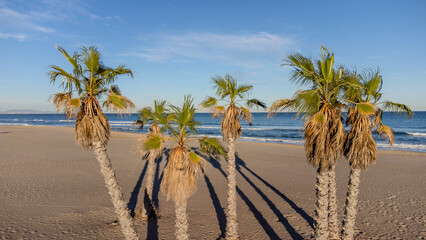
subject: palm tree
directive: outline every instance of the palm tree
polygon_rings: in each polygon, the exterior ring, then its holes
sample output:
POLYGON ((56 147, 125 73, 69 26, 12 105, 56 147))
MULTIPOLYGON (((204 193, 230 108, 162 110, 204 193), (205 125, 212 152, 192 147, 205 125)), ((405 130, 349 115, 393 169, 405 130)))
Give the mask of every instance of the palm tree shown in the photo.
POLYGON ((188 146, 190 142, 198 141, 201 151, 208 154, 215 154, 217 158, 221 155, 226 157, 226 152, 217 139, 204 137, 200 138, 192 137, 192 134, 197 133, 196 126, 200 124, 194 120, 195 109, 193 103, 193 99, 189 96, 185 96, 183 107, 181 108, 171 105, 172 112, 169 116, 169 121, 165 121, 164 124, 171 133, 170 136, 164 136, 159 134, 150 136, 140 143, 140 149, 146 153, 155 150, 162 150, 164 141, 172 141, 174 145, 171 151, 165 168, 163 174, 163 179, 161 185, 161 190, 166 194, 167 200, 171 199, 175 202, 176 222, 176 239, 181 240, 185 240, 189 239, 188 228, 188 217, 186 211, 188 198, 193 195, 196 189, 196 180, 199 174, 205 168, 205 160, 188 146))
MULTIPOLYGON (((150 128, 149 132, 145 135, 138 139, 137 147, 143 146, 143 142, 145 142, 150 136, 154 136, 158 135, 162 138, 162 128, 159 126, 161 125, 165 126, 167 121, 167 114, 168 110, 166 106, 166 101, 162 100, 154 100, 154 111, 151 107, 146 107, 139 111, 139 120, 136 121, 135 124, 143 126, 148 124, 150 128)), ((140 153, 145 153, 142 157, 144 159, 148 159, 147 177, 144 193, 144 205, 138 213, 139 217, 145 220, 157 217, 157 212, 154 205, 152 201, 152 193, 153 189, 154 177, 155 162, 158 157, 161 156, 163 149, 154 149, 146 153, 142 148, 137 150, 142 152, 140 153)))
POLYGON ((269 110, 268 116, 271 116, 279 111, 288 110, 295 110, 305 121, 303 128, 304 132, 306 157, 309 163, 317 169, 316 191, 315 226, 315 239, 339 239, 339 233, 337 217, 337 200, 336 193, 335 172, 334 168, 337 161, 343 154, 343 145, 345 137, 345 131, 343 126, 341 117, 342 105, 338 100, 341 87, 343 83, 343 68, 334 69, 334 54, 329 52, 323 45, 321 48, 322 54, 321 58, 314 61, 298 53, 292 54, 285 60, 285 64, 294 68, 291 80, 304 85, 308 85, 310 89, 297 91, 292 99, 282 99, 275 101, 269 110))
POLYGON ((99 101, 102 97, 106 97, 103 106, 114 111, 125 112, 126 110, 134 108, 134 104, 127 98, 121 95, 119 88, 115 85, 112 85, 119 76, 126 75, 133 76, 131 70, 122 65, 114 69, 104 66, 101 60, 101 55, 97 48, 92 46, 88 48, 82 47, 80 54, 76 52, 71 56, 62 48, 57 46, 58 49, 73 67, 72 72, 67 72, 58 66, 52 65, 48 75, 53 85, 58 77, 62 77, 61 86, 65 91, 53 95, 53 102, 58 111, 64 111, 69 119, 72 116, 76 116, 75 131, 75 141, 80 144, 84 150, 93 150, 100 165, 102 173, 104 177, 105 183, 110 195, 124 235, 128 239, 138 239, 138 236, 134 228, 133 223, 125 202, 109 158, 106 152, 106 147, 110 137, 110 127, 106 116, 103 113, 99 101))
POLYGON ((219 99, 208 96, 206 98, 200 105, 205 108, 211 108, 213 118, 223 116, 221 123, 221 131, 223 136, 223 140, 226 141, 228 148, 228 167, 227 171, 228 189, 228 201, 226 213, 227 221, 225 237, 227 239, 238 239, 237 205, 236 184, 235 147, 235 141, 240 137, 242 133, 240 121, 240 117, 251 125, 251 121, 253 117, 249 109, 254 106, 267 107, 264 103, 256 99, 245 99, 253 88, 253 85, 238 85, 236 80, 231 76, 227 74, 223 76, 225 77, 219 76, 212 78, 213 82, 213 86, 219 99), (245 101, 247 108, 243 107, 240 103, 245 101), (224 105, 218 105, 219 101, 223 101, 224 105))
POLYGON ((410 108, 404 104, 394 103, 390 101, 379 102, 382 96, 381 91, 383 80, 379 71, 371 71, 361 74, 354 72, 349 74, 347 79, 351 84, 345 86, 345 98, 348 103, 347 105, 349 113, 346 122, 350 127, 344 146, 344 153, 348 160, 351 167, 350 172, 344 217, 342 231, 342 239, 346 240, 353 239, 354 235, 354 228, 356 213, 357 196, 359 192, 360 174, 361 170, 368 169, 375 162, 377 154, 377 147, 372 135, 372 128, 374 127, 378 133, 389 140, 391 147, 394 142, 393 130, 382 123, 382 110, 390 110, 399 113, 405 113, 407 118, 411 118, 413 114, 410 108))

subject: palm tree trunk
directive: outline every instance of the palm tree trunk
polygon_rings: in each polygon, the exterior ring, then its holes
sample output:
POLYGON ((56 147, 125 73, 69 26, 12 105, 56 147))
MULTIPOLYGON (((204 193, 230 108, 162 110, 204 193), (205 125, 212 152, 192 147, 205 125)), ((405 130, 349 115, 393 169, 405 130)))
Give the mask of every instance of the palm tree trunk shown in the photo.
POLYGON ((351 168, 350 172, 346 202, 346 204, 342 228, 342 240, 352 240, 354 237, 354 228, 356 213, 356 207, 358 196, 359 190, 360 176, 361 168, 351 168))
POLYGON ((327 240, 329 235, 328 228, 328 190, 329 180, 328 169, 322 169, 320 166, 317 171, 316 192, 316 206, 314 219, 315 221, 315 240, 327 240))
POLYGON ((228 170, 227 168, 228 173, 227 177, 228 183, 228 197, 226 215, 227 220, 226 229, 225 239, 230 240, 238 239, 238 233, 237 210, 237 204, 236 181, 236 176, 235 153, 235 139, 229 137, 228 142, 228 170))
POLYGON ((185 199, 183 202, 175 202, 176 221, 175 230, 176 239, 179 240, 187 240, 189 239, 188 228, 188 217, 186 212, 187 202, 185 199))
POLYGON ((333 166, 328 173, 329 179, 329 190, 328 188, 329 193, 328 200, 329 200, 328 211, 328 219, 329 239, 336 240, 336 239, 340 239, 339 233, 338 220, 337 199, 336 192, 336 181, 335 166, 333 166))
POLYGON ((147 177, 144 194, 144 205, 141 209, 141 218, 147 220, 153 217, 156 217, 156 210, 154 205, 152 201, 153 186, 154 182, 155 161, 155 157, 154 155, 150 155, 148 160, 147 177))
POLYGON ((133 222, 128 209, 127 210, 127 205, 123 198, 123 195, 121 189, 118 185, 118 182, 116 178, 115 173, 112 167, 111 162, 106 152, 105 144, 99 141, 94 142, 94 152, 99 163, 101 168, 101 172, 104 176, 105 184, 111 197, 112 202, 114 206, 115 212, 118 216, 119 222, 121 226, 123 234, 127 240, 134 240, 139 238, 134 228, 133 222))

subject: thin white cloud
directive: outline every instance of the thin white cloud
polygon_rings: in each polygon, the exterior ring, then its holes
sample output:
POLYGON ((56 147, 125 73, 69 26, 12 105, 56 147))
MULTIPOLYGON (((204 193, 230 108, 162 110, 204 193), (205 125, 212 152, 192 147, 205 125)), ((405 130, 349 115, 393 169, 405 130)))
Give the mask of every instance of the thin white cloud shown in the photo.
POLYGON ((28 37, 29 36, 25 34, 21 34, 17 33, 19 34, 4 33, 0 32, 0 39, 8 39, 10 38, 15 39, 19 41, 23 41, 27 39, 28 37))
POLYGON ((287 37, 265 32, 261 32, 248 34, 221 34, 205 32, 201 33, 196 33, 195 32, 182 34, 162 34, 154 36, 146 36, 141 39, 141 45, 148 46, 123 55, 138 57, 146 59, 147 61, 158 62, 170 61, 175 62, 192 62, 201 60, 206 61, 226 61, 230 64, 244 66, 248 68, 260 68, 263 64, 263 60, 272 56, 278 58, 296 44, 296 40, 291 37, 287 37))
POLYGON ((19 41, 23 41, 38 36, 45 36, 58 31, 51 26, 58 22, 70 22, 74 23, 83 19, 88 19, 98 24, 108 25, 113 22, 121 21, 120 16, 104 16, 96 15, 89 5, 83 1, 77 0, 43 0, 39 1, 34 1, 22 2, 21 4, 11 1, 0 1, 0 39, 15 39, 19 41))
POLYGON ((31 34, 41 34, 51 33, 55 31, 53 28, 36 23, 38 18, 40 18, 40 14, 31 13, 27 13, 19 12, 9 7, 4 4, 0 4, 0 22, 2 23, 0 26, 0 38, 5 39, 15 39, 19 41, 23 41, 29 38, 31 34))

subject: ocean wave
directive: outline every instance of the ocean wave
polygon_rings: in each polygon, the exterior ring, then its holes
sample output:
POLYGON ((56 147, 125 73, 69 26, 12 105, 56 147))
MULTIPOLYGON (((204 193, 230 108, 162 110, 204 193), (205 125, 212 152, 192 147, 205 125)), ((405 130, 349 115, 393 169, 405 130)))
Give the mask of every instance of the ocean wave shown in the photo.
MULTIPOLYGON (((258 137, 247 137, 243 136, 239 139, 243 141, 256 142, 270 142, 281 143, 292 144, 303 145, 305 141, 301 140, 297 140, 283 139, 270 138, 258 137)), ((199 134, 201 135, 193 135, 196 137, 202 137, 206 136, 210 138, 213 138, 222 139, 222 135, 203 135, 199 134)))
MULTIPOLYGON (((0 123, 0 125, 11 126, 29 126, 31 125, 29 124, 19 123, 0 123)), ((34 125, 32 123, 31 126, 36 126, 38 125, 34 125)))
POLYGON ((222 127, 218 126, 197 126, 197 128, 202 129, 219 129, 222 127))
POLYGON ((68 120, 59 120, 59 122, 75 122, 75 120, 70 120, 72 119, 68 120))
POLYGON ((411 132, 407 132, 408 135, 419 137, 426 137, 426 133, 411 132))
POLYGON ((110 125, 111 123, 116 124, 133 124, 134 121, 109 121, 110 125))
MULTIPOLYGON (((283 131, 281 130, 289 131, 293 131, 296 129, 288 128, 281 128, 269 127, 271 128, 265 127, 243 127, 240 129, 247 131, 283 131)), ((202 129, 221 129, 221 127, 219 126, 197 126, 197 128, 202 129)))
POLYGON ((245 137, 243 136, 239 139, 247 141, 262 142, 277 142, 282 143, 295 144, 299 145, 304 144, 304 141, 302 140, 297 140, 281 139, 271 138, 253 137, 245 137))
POLYGON ((411 150, 422 151, 426 151, 426 145, 422 144, 408 144, 402 143, 398 144, 393 144, 393 147, 391 148, 389 144, 383 143, 377 143, 377 146, 380 148, 389 149, 394 149, 411 150))
POLYGON ((41 119, 34 119, 31 121, 36 122, 45 122, 45 120, 41 119))

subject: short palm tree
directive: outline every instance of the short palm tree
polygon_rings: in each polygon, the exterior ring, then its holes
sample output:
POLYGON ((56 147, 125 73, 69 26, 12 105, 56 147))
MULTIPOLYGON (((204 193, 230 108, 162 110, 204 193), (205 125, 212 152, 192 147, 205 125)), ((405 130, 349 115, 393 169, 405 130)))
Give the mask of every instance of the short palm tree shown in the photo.
POLYGON ((315 239, 339 239, 339 233, 337 215, 337 200, 336 193, 335 172, 334 168, 337 161, 343 154, 343 147, 345 136, 345 131, 343 126, 341 117, 342 105, 338 100, 343 80, 343 68, 334 69, 334 54, 329 52, 324 46, 321 47, 322 55, 320 59, 314 61, 298 53, 292 54, 285 60, 285 64, 294 68, 291 80, 310 87, 310 89, 297 91, 292 99, 282 99, 275 101, 269 110, 268 116, 271 116, 279 111, 288 110, 294 110, 306 120, 303 128, 304 132, 306 156, 309 163, 317 169, 316 194, 317 199, 314 218, 315 222, 315 239))
POLYGON ((53 102, 58 111, 64 111, 69 119, 72 116, 76 116, 75 131, 75 140, 86 150, 93 150, 100 165, 103 176, 110 195, 124 235, 128 239, 138 239, 138 235, 134 229, 133 223, 122 194, 109 158, 106 152, 106 147, 110 137, 110 127, 106 116, 103 113, 99 101, 103 97, 105 97, 104 106, 112 110, 122 112, 134 108, 134 104, 128 99, 121 95, 119 88, 115 85, 112 85, 119 76, 126 75, 133 76, 131 70, 122 65, 114 69, 103 65, 100 52, 93 46, 88 48, 82 47, 80 54, 76 52, 71 56, 62 48, 58 46, 58 49, 73 67, 72 72, 67 72, 58 66, 52 65, 48 75, 51 79, 51 83, 55 83, 58 77, 62 78, 61 86, 65 91, 53 95, 53 102))
POLYGON ((165 193, 168 200, 171 199, 175 202, 176 222, 176 239, 181 240, 185 240, 189 239, 188 228, 188 217, 186 211, 188 198, 193 195, 196 189, 196 181, 199 174, 204 168, 205 164, 205 160, 199 155, 193 151, 189 144, 191 142, 198 141, 201 151, 208 154, 215 154, 217 158, 221 155, 226 156, 225 150, 217 139, 209 138, 205 137, 201 138, 192 137, 191 135, 197 132, 196 128, 199 123, 194 120, 195 109, 193 103, 193 99, 186 95, 182 108, 170 105, 172 112, 169 116, 169 121, 165 122, 165 126, 172 133, 168 136, 159 135, 151 135, 143 141, 141 143, 140 149, 146 153, 155 150, 162 150, 164 141, 171 141, 174 145, 171 150, 167 163, 163 173, 163 179, 161 185, 161 190, 165 193))
POLYGON ((228 187, 228 203, 226 212, 227 220, 225 239, 238 239, 237 205, 236 184, 235 145, 235 141, 241 136, 242 132, 240 121, 240 118, 250 123, 253 117, 249 109, 254 106, 266 108, 266 105, 262 102, 256 99, 246 99, 253 87, 252 85, 238 85, 236 80, 231 76, 227 74, 225 75, 212 78, 213 82, 213 86, 219 99, 208 96, 200 105, 205 108, 211 108, 213 118, 223 116, 221 123, 221 131, 223 136, 223 140, 227 143, 228 149, 228 167, 227 171, 228 187), (242 106, 240 102, 244 102, 247 108, 242 106), (219 100, 224 104, 219 106, 219 100))
MULTIPOLYGON (((167 116, 168 110, 166 105, 166 101, 162 100, 154 100, 154 110, 150 107, 146 107, 139 111, 139 119, 134 123, 137 125, 141 125, 141 128, 146 125, 150 126, 149 127, 149 132, 138 139, 137 147, 143 146, 143 143, 151 136, 158 136, 162 137, 162 126, 167 126, 167 116)), ((144 193, 144 205, 141 209, 137 214, 141 219, 147 220, 153 218, 157 216, 157 212, 154 205, 152 201, 152 193, 153 189, 154 177, 155 162, 157 158, 161 156, 163 148, 158 149, 154 149, 147 152, 140 148, 137 150, 144 154, 142 157, 148 160, 147 176, 145 188, 144 193)))
POLYGON ((399 113, 405 113, 407 118, 411 118, 413 113, 409 107, 403 104, 394 103, 389 101, 379 102, 382 96, 381 91, 383 81, 379 71, 371 71, 363 74, 359 74, 355 72, 349 74, 347 79, 351 84, 345 85, 345 99, 347 100, 348 112, 348 116, 346 122, 350 127, 344 147, 344 153, 348 160, 351 167, 349 179, 342 231, 342 239, 349 240, 354 238, 354 228, 356 213, 357 196, 359 192, 360 174, 361 170, 368 169, 375 162, 377 153, 377 147, 372 135, 372 129, 375 128, 379 134, 388 139, 391 145, 394 143, 394 139, 393 132, 391 128, 383 124, 382 119, 382 110, 390 110, 399 113))

